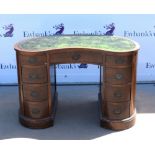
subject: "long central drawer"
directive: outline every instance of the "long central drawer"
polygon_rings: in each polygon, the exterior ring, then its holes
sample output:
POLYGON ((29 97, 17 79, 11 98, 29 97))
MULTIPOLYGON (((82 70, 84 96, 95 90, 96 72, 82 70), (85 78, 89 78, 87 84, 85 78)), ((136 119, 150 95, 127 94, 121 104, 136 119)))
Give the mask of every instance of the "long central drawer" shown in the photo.
POLYGON ((69 52, 65 51, 67 52, 62 52, 62 53, 60 52, 51 54, 50 58, 50 62, 53 63, 57 64, 58 63, 84 63, 101 64, 102 62, 102 58, 101 54, 100 54, 93 52, 90 54, 90 52, 79 52, 81 51, 73 52, 69 52))

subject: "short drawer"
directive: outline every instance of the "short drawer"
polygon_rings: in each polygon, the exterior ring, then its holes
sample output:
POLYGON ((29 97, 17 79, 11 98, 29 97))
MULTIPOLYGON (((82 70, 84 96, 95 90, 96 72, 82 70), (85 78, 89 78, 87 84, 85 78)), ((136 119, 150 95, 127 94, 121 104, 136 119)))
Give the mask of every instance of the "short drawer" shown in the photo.
POLYGON ((25 100, 30 101, 39 101, 46 100, 48 97, 48 86, 45 84, 39 84, 41 85, 37 84, 39 85, 31 84, 32 85, 28 84, 24 84, 23 87, 23 95, 25 100))
POLYGON ((130 102, 117 102, 119 103, 115 102, 107 102, 104 110, 104 113, 107 118, 113 120, 118 120, 125 119, 129 117, 130 117, 130 102))
POLYGON ((48 101, 43 101, 41 102, 25 102, 24 104, 24 108, 25 116, 33 118, 43 118, 48 116, 49 112, 48 105, 48 101))
POLYGON ((132 74, 132 70, 131 67, 127 67, 125 68, 105 68, 105 82, 112 84, 126 84, 131 82, 132 75, 130 74, 132 74))
POLYGON ((51 54, 50 61, 52 63, 80 63, 78 62, 83 63, 101 64, 102 62, 102 58, 101 54, 100 54, 93 52, 84 52, 76 51, 78 52, 74 51, 76 52, 67 52, 57 53, 51 54))
POLYGON ((47 62, 46 55, 45 54, 41 54, 41 55, 32 56, 20 55, 20 61, 22 65, 42 65, 46 63, 47 62))
POLYGON ((110 56, 112 55, 107 55, 105 59, 106 63, 105 61, 106 66, 130 66, 132 63, 132 55, 124 56, 116 56, 118 55, 114 56, 116 55, 110 56))
POLYGON ((23 66, 22 69, 22 81, 26 83, 43 83, 47 82, 47 69, 45 65, 43 66, 33 66, 35 67, 23 66))
POLYGON ((119 85, 121 86, 117 85, 119 86, 115 85, 110 85, 106 84, 105 87, 105 93, 104 91, 105 96, 104 97, 106 101, 117 102, 124 101, 128 101, 130 100, 130 96, 131 92, 130 93, 131 89, 131 85, 119 85))

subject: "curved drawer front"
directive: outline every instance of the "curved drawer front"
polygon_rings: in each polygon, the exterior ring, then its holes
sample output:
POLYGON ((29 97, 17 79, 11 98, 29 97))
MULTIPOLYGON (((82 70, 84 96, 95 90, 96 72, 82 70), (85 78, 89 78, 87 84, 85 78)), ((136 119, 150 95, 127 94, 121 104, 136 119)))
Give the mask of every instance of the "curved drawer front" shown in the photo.
POLYGON ((47 71, 46 66, 37 66, 33 67, 23 66, 22 69, 22 78, 23 82, 28 83, 43 83, 47 82, 47 71))
POLYGON ((130 66, 132 63, 132 55, 124 56, 116 56, 112 55, 114 56, 108 55, 107 55, 105 59, 106 59, 106 63, 105 61, 106 66, 130 66))
POLYGON ((89 52, 83 52, 74 50, 76 51, 72 52, 65 52, 59 53, 61 52, 52 54, 51 55, 50 59, 51 63, 62 63, 60 64, 65 63, 90 63, 101 64, 102 62, 102 58, 101 54, 99 54, 96 52, 97 53, 93 52, 95 53, 89 52))
POLYGON ((131 89, 131 86, 129 85, 118 86, 116 84, 115 86, 113 85, 114 86, 108 85, 106 83, 105 88, 105 96, 104 96, 106 101, 117 102, 124 101, 128 101, 130 100, 130 96, 131 92, 130 93, 131 89))
POLYGON ((44 101, 40 102, 25 102, 24 104, 25 114, 27 117, 36 118, 43 118, 48 116, 48 110, 49 112, 48 105, 48 101, 44 101))
POLYGON ((23 93, 24 99, 25 99, 29 101, 39 101, 46 100, 48 97, 48 88, 46 84, 38 85, 31 84, 33 85, 28 84, 24 84, 23 87, 23 93))
POLYGON ((112 120, 117 120, 124 119, 130 117, 130 102, 117 102, 119 103, 115 102, 108 102, 107 101, 106 106, 104 110, 105 116, 112 120))
POLYGON ((20 61, 22 65, 42 65, 46 63, 47 59, 46 60, 46 55, 45 54, 33 56, 20 55, 20 61))
POLYGON ((106 76, 104 77, 106 77, 105 82, 112 84, 126 84, 131 82, 132 74, 131 76, 132 71, 131 73, 132 70, 131 67, 128 67, 124 68, 105 68, 105 72, 106 76))

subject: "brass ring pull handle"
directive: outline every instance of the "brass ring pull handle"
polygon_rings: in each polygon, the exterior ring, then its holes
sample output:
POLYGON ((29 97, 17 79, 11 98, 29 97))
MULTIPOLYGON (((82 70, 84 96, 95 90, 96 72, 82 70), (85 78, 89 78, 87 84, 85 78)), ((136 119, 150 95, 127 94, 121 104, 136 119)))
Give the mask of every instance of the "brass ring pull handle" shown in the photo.
POLYGON ((121 113, 121 109, 117 108, 113 110, 113 113, 117 115, 120 115, 121 113))
POLYGON ((31 97, 35 98, 39 96, 39 95, 36 91, 32 91, 30 95, 31 95, 31 97))
POLYGON ((28 78, 29 76, 29 80, 32 80, 39 79, 38 75, 33 73, 31 74, 29 74, 28 78))
POLYGON ((72 55, 72 59, 75 60, 79 60, 81 56, 79 53, 75 53, 72 55))
POLYGON ((124 79, 123 78, 123 75, 118 73, 116 74, 115 75, 115 79, 120 80, 124 79))
POLYGON ((40 112, 40 110, 36 108, 33 108, 32 110, 32 114, 39 114, 40 112))
POLYGON ((123 97, 122 96, 121 92, 115 92, 114 95, 114 97, 121 98, 119 97, 123 97))
POLYGON ((28 62, 32 64, 37 62, 38 61, 36 57, 30 57, 28 60, 28 62))
POLYGON ((125 62, 124 58, 120 57, 119 57, 115 59, 115 63, 117 64, 121 64, 125 63, 125 62))

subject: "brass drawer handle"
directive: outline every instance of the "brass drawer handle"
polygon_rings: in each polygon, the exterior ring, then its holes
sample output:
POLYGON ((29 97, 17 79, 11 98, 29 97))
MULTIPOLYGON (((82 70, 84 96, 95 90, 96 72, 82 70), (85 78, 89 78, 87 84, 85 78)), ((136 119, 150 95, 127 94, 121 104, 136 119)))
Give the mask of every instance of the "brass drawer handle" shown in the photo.
POLYGON ((72 59, 75 60, 79 60, 81 56, 79 53, 75 53, 72 55, 72 59))
POLYGON ((121 109, 117 108, 113 110, 113 113, 117 115, 120 115, 121 113, 121 109))
POLYGON ((36 91, 32 91, 30 95, 34 98, 38 97, 39 95, 36 91))
POLYGON ((30 57, 28 60, 28 62, 32 64, 37 62, 38 61, 36 57, 30 57))
POLYGON ((125 59, 121 57, 119 57, 115 59, 115 63, 117 64, 121 64, 125 63, 125 59))
POLYGON ((31 114, 39 114, 40 112, 40 110, 36 108, 33 108, 31 112, 33 113, 31 114))
POLYGON ((29 74, 28 78, 29 76, 29 80, 34 80, 39 79, 38 75, 33 73, 31 74, 29 74))
POLYGON ((121 98, 119 97, 123 97, 122 96, 121 92, 115 92, 114 95, 114 97, 121 98))
POLYGON ((116 75, 115 73, 115 78, 118 80, 122 80, 123 79, 123 75, 118 73, 116 75))

